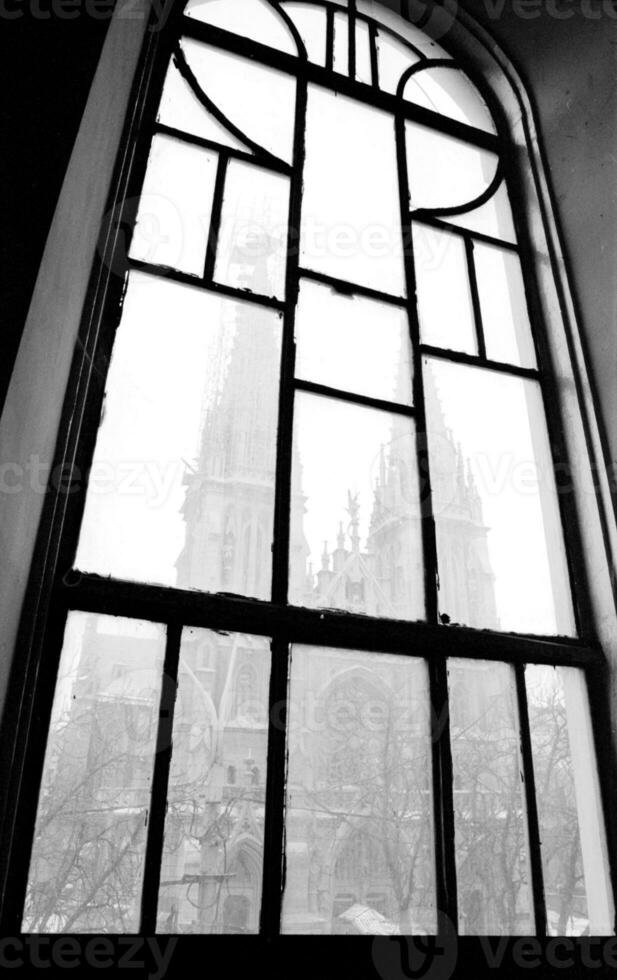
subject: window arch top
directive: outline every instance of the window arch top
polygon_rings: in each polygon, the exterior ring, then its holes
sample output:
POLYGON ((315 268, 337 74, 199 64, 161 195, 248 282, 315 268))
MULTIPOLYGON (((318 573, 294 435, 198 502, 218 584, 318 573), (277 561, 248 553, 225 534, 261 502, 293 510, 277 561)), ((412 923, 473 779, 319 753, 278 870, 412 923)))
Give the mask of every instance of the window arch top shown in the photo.
POLYGON ((206 592, 229 592, 301 606, 319 606, 402 620, 438 619, 478 627, 543 634, 573 634, 575 623, 532 325, 499 139, 480 95, 446 52, 380 6, 275 0, 191 0, 165 78, 129 256, 128 282, 108 385, 110 397, 96 452, 106 461, 120 452, 132 460, 145 453, 178 462, 161 506, 118 492, 115 503, 88 494, 76 560, 82 571, 206 592), (532 493, 518 493, 513 483, 529 460, 543 475, 532 493), (503 489, 494 493, 495 454, 511 461, 503 489), (220 515, 233 527, 248 512, 232 548, 220 515), (125 385, 133 370, 135 382, 120 399, 111 390, 125 385), (122 420, 128 398, 135 408, 131 427, 122 420), (144 343, 149 351, 146 369, 134 357, 144 343), (161 398, 160 378, 172 376, 161 398), (173 346, 167 323, 176 323, 173 346))
POLYGON ((357 2, 322 2, 316 0, 189 0, 185 12, 186 16, 209 26, 227 31, 323 67, 331 66, 334 71, 450 117, 491 132, 496 131, 489 110, 479 92, 448 53, 425 33, 379 5, 357 2))

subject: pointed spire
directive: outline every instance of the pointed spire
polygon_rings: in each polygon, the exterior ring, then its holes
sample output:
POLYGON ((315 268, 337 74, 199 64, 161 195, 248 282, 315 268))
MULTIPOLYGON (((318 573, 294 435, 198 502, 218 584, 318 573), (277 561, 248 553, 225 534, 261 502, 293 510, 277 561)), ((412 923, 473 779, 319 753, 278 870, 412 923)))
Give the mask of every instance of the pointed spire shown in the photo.
POLYGON ((321 558, 321 567, 322 571, 329 571, 329 566, 330 558, 327 546, 327 540, 324 540, 324 545, 321 558))
POLYGON ((350 532, 352 552, 356 554, 359 553, 360 547, 359 522, 359 514, 360 506, 358 497, 358 493, 353 494, 348 490, 348 505, 347 510, 350 517, 350 532))
POLYGON ((345 545, 345 536, 343 528, 343 524, 341 520, 339 523, 339 530, 337 538, 337 547, 342 550, 344 549, 345 545))

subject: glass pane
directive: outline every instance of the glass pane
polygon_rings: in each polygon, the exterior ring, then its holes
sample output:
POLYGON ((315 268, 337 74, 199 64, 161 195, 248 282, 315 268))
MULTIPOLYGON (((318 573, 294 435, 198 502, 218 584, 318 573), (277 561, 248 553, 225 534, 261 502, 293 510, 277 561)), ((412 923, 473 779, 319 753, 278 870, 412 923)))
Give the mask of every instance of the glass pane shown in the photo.
POLYGON ((133 933, 139 931, 141 894, 165 646, 165 628, 158 624, 73 611, 68 617, 53 705, 39 800, 22 928, 25 933, 133 933))
POLYGON ((440 588, 440 611, 452 621, 474 627, 535 634, 572 635, 575 630, 564 543, 545 417, 538 383, 476 367, 426 357, 425 390, 434 510, 436 519, 440 588))
POLYGON ((448 676, 454 797, 459 929, 461 935, 532 935, 535 931, 527 834, 526 806, 523 781, 515 678, 512 667, 506 664, 452 659, 448 661, 448 676))
POLYGON ((378 63, 380 88, 392 94, 396 94, 401 77, 406 70, 420 60, 418 56, 413 51, 400 41, 386 33, 378 31, 377 40, 378 63))
POLYGON ((296 396, 292 491, 290 574, 290 601, 298 605, 326 607, 402 619, 424 618, 422 553, 414 422, 407 417, 300 392, 296 396))
POLYGON ((235 633, 223 634, 201 629, 183 630, 173 730, 173 750, 170 772, 158 908, 157 931, 167 933, 258 933, 261 903, 270 657, 269 639, 235 633))
POLYGON ((266 150, 288 163, 292 162, 293 137, 295 113, 295 79, 283 73, 261 65, 253 61, 189 39, 183 39, 182 46, 187 62, 203 91, 241 132, 266 150))
POLYGON ((301 265, 349 282, 365 285, 396 296, 405 296, 405 281, 402 257, 402 239, 394 124, 390 115, 315 86, 309 86, 306 152, 301 237, 301 265))
POLYGON ((536 361, 520 260, 518 254, 476 242, 474 246, 474 257, 487 354, 489 358, 526 367, 536 367, 536 361))
POLYGON ((292 35, 284 21, 265 0, 200 0, 189 0, 184 12, 187 16, 222 29, 244 36, 262 44, 272 47, 293 55, 298 54, 292 35))
POLYGON ((348 296, 304 279, 301 283, 296 318, 296 377, 359 394, 412 405, 412 355, 406 310, 358 296, 348 296))
POLYGON ((614 906, 609 876, 606 842, 588 700, 583 672, 574 668, 561 667, 527 666, 526 676, 535 778, 549 934, 606 936, 614 934, 614 906))
POLYGON ((361 82, 368 84, 372 84, 372 75, 369 28, 366 22, 358 20, 356 24, 356 79, 361 82))
MULTIPOLYGON (((494 153, 408 121, 406 125, 406 139, 411 203, 413 209, 435 209, 461 206, 470 203, 486 191, 495 176, 498 157, 494 153)), ((451 219, 459 225, 459 215, 451 219)))
POLYGON ((334 71, 347 75, 349 71, 349 40, 348 21, 347 14, 337 13, 334 16, 334 36, 333 65, 334 71))
POLYGON ((292 2, 280 4, 282 8, 286 11, 294 23, 305 45, 309 61, 325 67, 326 53, 326 8, 312 6, 306 3, 292 2))
POLYGON ((123 579, 209 591, 227 591, 269 599, 280 350, 280 317, 271 311, 150 276, 131 275, 106 387, 106 408, 99 431, 76 562, 82 570, 123 579))
POLYGON ((290 685, 286 828, 286 880, 281 928, 284 933, 325 934, 431 934, 436 927, 430 748, 430 710, 427 671, 424 661, 407 657, 320 648, 293 647, 290 685))
POLYGON ((450 217, 442 215, 442 220, 473 232, 478 232, 515 245, 517 240, 513 222, 512 212, 506 187, 502 181, 492 197, 484 204, 479 207, 468 212, 450 217))
POLYGON ((474 354, 478 353, 476 333, 464 241, 461 237, 443 232, 421 223, 413 223, 412 227, 418 310, 422 342, 432 346, 474 354))
POLYGON ((451 67, 428 67, 416 73, 407 81, 404 91, 404 99, 469 125, 492 132, 496 130, 487 106, 475 87, 465 75, 453 66, 451 67))
POLYGON ((157 121, 163 124, 196 136, 216 142, 228 147, 249 152, 253 152, 248 146, 237 139, 201 104, 172 61, 169 67, 164 86, 157 121))
POLYGON ((289 213, 289 178, 239 160, 230 160, 226 178, 214 276, 217 282, 263 295, 284 298, 289 213))
POLYGON ((153 138, 146 175, 139 204, 136 224, 129 253, 130 257, 158 265, 172 267, 193 275, 203 276, 213 200, 218 153, 160 135, 153 138))

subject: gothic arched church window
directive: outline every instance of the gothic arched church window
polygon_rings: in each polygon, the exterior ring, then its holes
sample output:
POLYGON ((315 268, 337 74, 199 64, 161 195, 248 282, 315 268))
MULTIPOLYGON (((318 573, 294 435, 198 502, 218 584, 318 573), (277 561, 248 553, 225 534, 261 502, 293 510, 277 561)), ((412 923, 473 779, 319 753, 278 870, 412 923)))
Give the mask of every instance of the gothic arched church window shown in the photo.
POLYGON ((461 934, 607 934, 613 931, 614 909, 585 675, 594 655, 581 624, 564 495, 558 492, 554 469, 563 462, 547 385, 551 381, 507 128, 490 92, 440 43, 378 3, 291 0, 190 0, 151 46, 132 176, 103 317, 99 356, 110 368, 86 394, 79 458, 90 476, 86 492, 69 498, 59 553, 56 599, 43 655, 59 668, 55 691, 36 693, 50 727, 46 754, 39 753, 40 790, 23 823, 34 830, 29 865, 12 878, 26 932, 328 933, 433 934, 450 922, 461 934), (352 841, 364 856, 354 875, 352 841))

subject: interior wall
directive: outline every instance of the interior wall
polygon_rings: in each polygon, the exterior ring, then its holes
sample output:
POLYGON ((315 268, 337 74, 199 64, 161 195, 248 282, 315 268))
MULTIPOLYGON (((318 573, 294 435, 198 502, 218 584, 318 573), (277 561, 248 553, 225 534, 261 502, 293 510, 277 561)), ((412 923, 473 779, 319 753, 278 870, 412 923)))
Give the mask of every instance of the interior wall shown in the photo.
POLYGON ((61 188, 109 23, 112 5, 108 3, 107 12, 100 6, 98 18, 82 16, 68 18, 52 15, 53 0, 37 0, 37 8, 22 4, 6 14, 10 4, 0 7, 0 18, 4 41, 0 70, 4 96, 0 115, 3 137, 0 143, 0 161, 3 177, 0 190, 2 219, 0 225, 1 310, 0 406, 4 399, 31 300, 35 280, 61 188))
MULTIPOLYGON (((3 301, 3 321, 30 297, 8 391, 4 403, 0 428, 0 552, 4 569, 0 579, 0 703, 3 699, 15 648, 18 626, 48 479, 52 469, 66 389, 90 276, 101 241, 100 235, 134 76, 148 19, 147 0, 143 9, 130 0, 117 0, 128 14, 111 21, 106 37, 106 59, 99 61, 100 44, 93 42, 86 57, 85 48, 75 58, 81 69, 74 80, 81 93, 74 95, 66 116, 50 109, 51 127, 32 134, 31 149, 46 180, 32 182, 32 164, 3 189, 15 206, 5 212, 14 218, 14 235, 31 238, 29 263, 20 250, 3 250, 5 282, 17 281, 21 289, 11 292, 5 283, 6 307, 3 301), (69 169, 46 168, 46 154, 55 159, 66 157, 69 169), (91 95, 82 121, 72 106, 87 99, 91 83, 91 95), (23 213, 23 200, 29 200, 28 213, 23 213)), ((39 99, 54 102, 53 79, 39 79, 39 99)), ((22 104, 24 128, 28 131, 28 104, 22 104)), ((32 90, 27 84, 24 88, 26 99, 32 90)), ((19 104, 19 90, 12 89, 19 104)))

